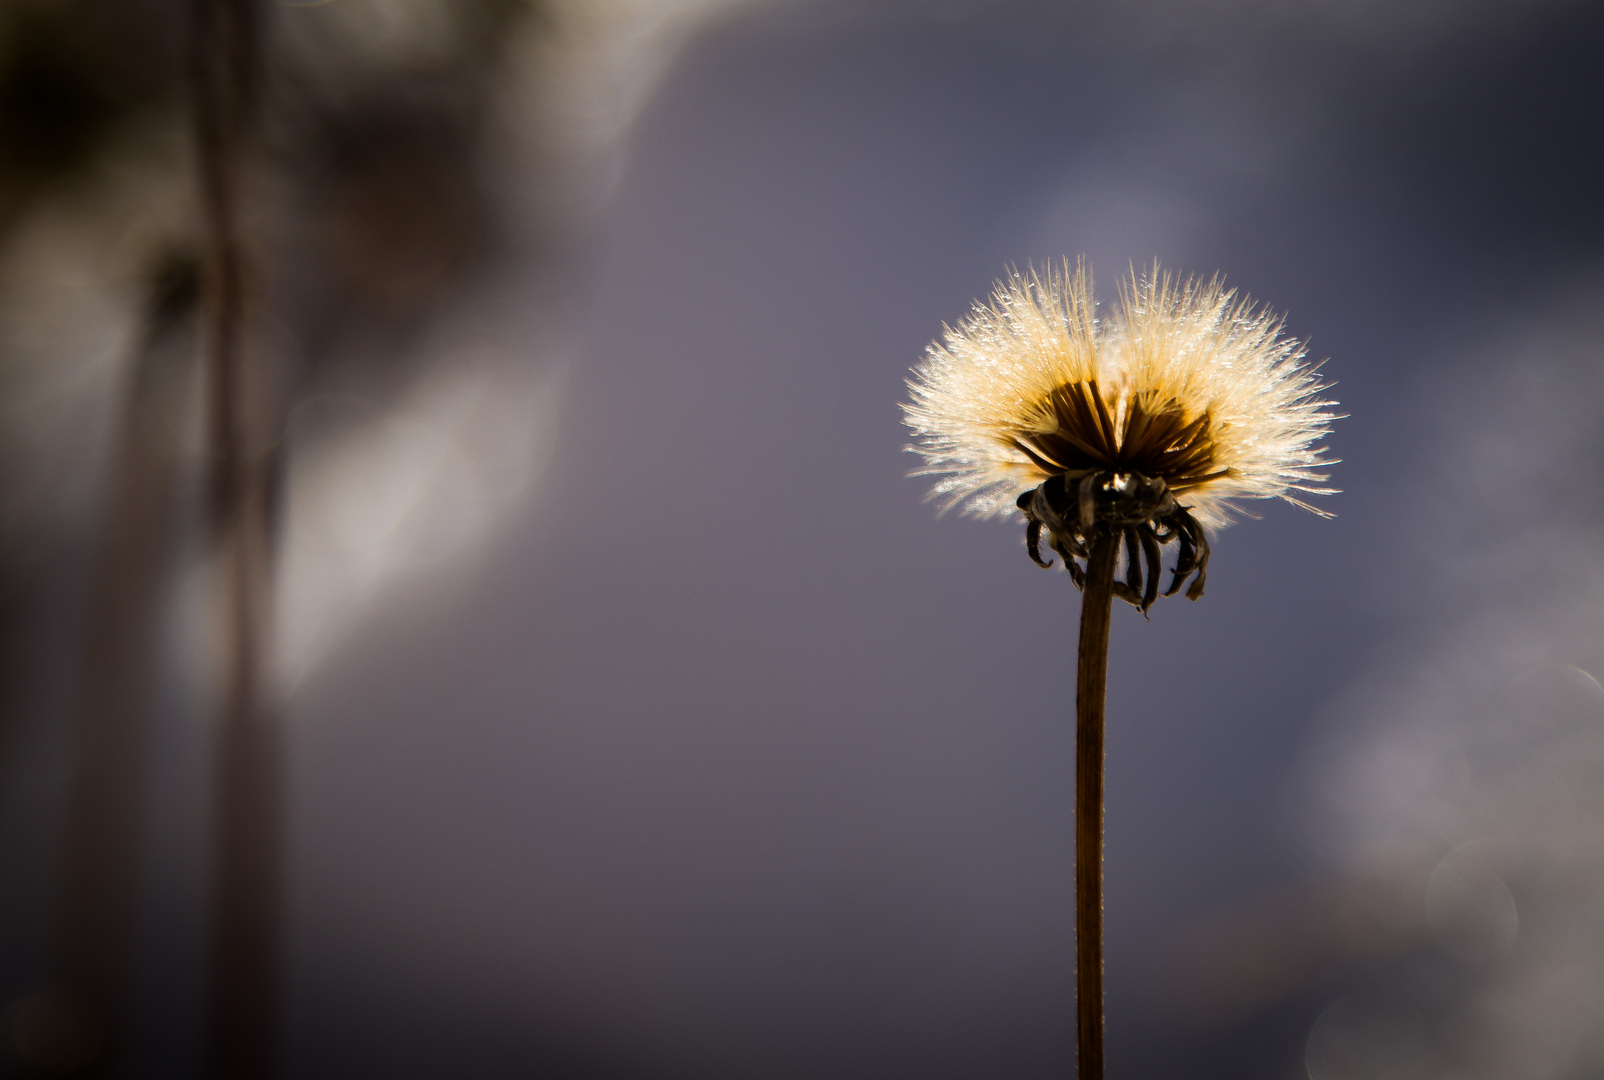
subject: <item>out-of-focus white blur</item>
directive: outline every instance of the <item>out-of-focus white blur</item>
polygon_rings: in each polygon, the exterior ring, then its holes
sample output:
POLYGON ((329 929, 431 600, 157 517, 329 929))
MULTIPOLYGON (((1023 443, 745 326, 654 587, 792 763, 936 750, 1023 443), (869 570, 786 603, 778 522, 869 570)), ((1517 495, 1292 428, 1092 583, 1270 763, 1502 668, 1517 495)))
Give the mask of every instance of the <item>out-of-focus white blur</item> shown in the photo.
MULTIPOLYGON (((1370 1050, 1382 1075, 1562 1078, 1604 1070, 1604 688, 1604 564, 1598 559, 1604 527, 1604 428, 1604 364, 1600 364, 1604 286, 1595 279, 1576 282, 1546 309, 1497 328, 1488 340, 1444 342, 1465 354, 1425 396, 1437 406, 1422 422, 1433 435, 1430 463, 1395 481, 1393 511, 1409 520, 1411 545, 1394 553, 1383 585, 1410 612, 1368 676, 1330 709, 1325 741, 1309 758, 1304 778, 1323 813, 1314 835, 1333 868, 1356 874, 1377 866, 1408 867, 1413 887, 1405 895, 1421 926, 1415 962, 1389 978, 1395 1024, 1408 1010, 1429 1037, 1393 1051, 1370 1050)), ((1352 1076, 1334 1034, 1317 1029, 1309 1041, 1312 1080, 1352 1076)))
POLYGON ((441 563, 469 557, 510 511, 531 495, 558 432, 563 370, 552 355, 544 366, 520 366, 497 360, 475 362, 471 352, 458 351, 409 390, 404 400, 374 415, 372 403, 327 394, 298 404, 290 420, 289 437, 296 448, 288 473, 289 502, 282 550, 279 665, 289 687, 305 675, 338 640, 375 615, 369 606, 411 577, 441 573, 441 563))

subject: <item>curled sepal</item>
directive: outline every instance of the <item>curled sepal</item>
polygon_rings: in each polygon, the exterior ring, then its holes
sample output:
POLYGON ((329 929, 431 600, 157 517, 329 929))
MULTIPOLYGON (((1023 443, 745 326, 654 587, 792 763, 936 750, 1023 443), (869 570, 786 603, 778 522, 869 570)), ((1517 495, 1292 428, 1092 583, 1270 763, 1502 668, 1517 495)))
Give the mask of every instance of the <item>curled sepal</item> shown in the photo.
POLYGON ((1186 585, 1186 596, 1194 601, 1203 595, 1210 549, 1203 527, 1186 506, 1179 505, 1164 481, 1137 473, 1101 470, 1073 470, 1056 475, 1017 497, 1016 504, 1026 518, 1026 548, 1034 563, 1045 568, 1053 564, 1041 557, 1040 544, 1044 533, 1051 548, 1061 556, 1076 588, 1084 587, 1084 563, 1096 538, 1113 535, 1124 550, 1126 569, 1124 580, 1113 583, 1113 593, 1146 614, 1159 595, 1163 547, 1174 541, 1179 549, 1170 586, 1162 595, 1173 595, 1186 585))

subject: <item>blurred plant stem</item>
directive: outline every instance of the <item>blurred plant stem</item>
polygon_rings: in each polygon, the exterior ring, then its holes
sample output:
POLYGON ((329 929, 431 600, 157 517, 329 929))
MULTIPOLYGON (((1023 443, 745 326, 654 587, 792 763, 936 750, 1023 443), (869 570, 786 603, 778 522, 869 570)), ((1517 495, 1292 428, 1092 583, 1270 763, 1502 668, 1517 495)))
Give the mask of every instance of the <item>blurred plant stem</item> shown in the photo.
POLYGON ((1105 532, 1093 541, 1085 575, 1079 635, 1076 707, 1076 896, 1078 1080, 1104 1080, 1103 941, 1103 844, 1106 682, 1114 575, 1121 536, 1117 530, 1105 532))
POLYGON ((275 1041, 280 902, 280 748, 276 720, 269 698, 269 644, 273 553, 272 494, 278 439, 263 373, 250 346, 250 271, 239 215, 246 161, 254 141, 258 16, 254 0, 193 0, 192 77, 205 251, 206 364, 210 379, 208 428, 211 516, 220 580, 220 679, 211 968, 210 1064, 216 1080, 262 1079, 272 1074, 275 1041))
POLYGON ((93 564, 71 738, 72 762, 55 939, 55 958, 59 997, 51 1001, 52 1014, 71 1029, 50 1052, 62 1067, 116 1070, 123 1051, 150 750, 150 739, 163 607, 174 522, 174 491, 179 455, 175 424, 193 381, 193 317, 198 284, 193 259, 174 255, 156 270, 146 311, 145 329, 130 365, 130 379, 113 439, 105 511, 93 564))

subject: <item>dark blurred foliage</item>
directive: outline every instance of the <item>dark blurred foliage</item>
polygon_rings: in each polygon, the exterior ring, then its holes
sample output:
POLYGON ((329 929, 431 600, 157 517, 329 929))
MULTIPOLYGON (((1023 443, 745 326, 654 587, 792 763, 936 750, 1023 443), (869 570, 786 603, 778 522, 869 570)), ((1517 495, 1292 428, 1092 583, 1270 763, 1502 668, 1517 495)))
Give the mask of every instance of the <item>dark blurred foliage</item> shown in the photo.
MULTIPOLYGON (((536 6, 521 0, 478 0, 450 8, 454 47, 419 64, 403 64, 353 73, 340 71, 338 56, 301 54, 276 69, 269 138, 277 163, 290 183, 279 273, 284 304, 295 322, 304 375, 315 380, 343 358, 362 356, 387 364, 402 363, 410 350, 350 348, 350 339, 373 335, 399 344, 416 336, 442 301, 495 249, 497 211, 485 189, 483 146, 485 112, 516 21, 536 18, 536 6)), ((405 375, 393 370, 377 372, 380 381, 405 375)))
POLYGON ((182 107, 186 66, 183 57, 185 0, 14 0, 0 9, 0 222, 10 222, 39 190, 73 181, 100 163, 104 144, 115 136, 119 127, 156 111, 182 107))
MULTIPOLYGON (((524 0, 469 0, 448 6, 452 31, 427 65, 390 64, 342 54, 352 39, 302 28, 294 50, 285 50, 275 36, 284 9, 262 4, 265 35, 261 96, 262 125, 248 207, 259 294, 271 313, 278 391, 294 403, 343 362, 403 365, 415 349, 350 347, 350 339, 376 336, 396 346, 411 340, 491 249, 496 217, 483 184, 483 117, 513 26, 538 10, 524 0)), ((172 146, 182 156, 188 128, 189 0, 13 0, 0 7, 0 241, 39 197, 87 190, 85 213, 94 213, 95 186, 112 187, 130 142, 162 125, 185 134, 172 146)), ((198 225, 181 223, 175 235, 144 240, 150 250, 135 259, 160 274, 164 247, 194 246, 198 225)), ((25 604, 26 585, 8 567, 27 545, 0 544, 0 571, 8 604, 25 604)), ((165 182, 183 189, 193 182, 180 155, 165 182)), ((379 384, 405 382, 405 370, 380 370, 379 384)), ((5 652, 21 643, 8 633, 5 652)))
MULTIPOLYGON (((37 196, 87 182, 104 162, 105 150, 125 126, 184 107, 183 0, 133 0, 124 4, 102 0, 18 0, 0 7, 0 244, 37 196)), ((0 672, 17 672, 3 681, 8 696, 27 683, 19 671, 18 647, 25 647, 17 628, 26 624, 28 581, 20 580, 13 560, 18 554, 15 543, 0 544, 0 617, 6 630, 0 638, 0 672)), ((13 701, 0 715, 14 719, 24 714, 13 701)))
MULTIPOLYGON (((70 670, 63 707, 76 719, 62 774, 72 780, 61 853, 53 856, 45 825, 34 868, 9 867, 10 874, 43 873, 59 861, 65 875, 54 915, 28 921, 55 934, 28 947, 24 965, 60 977, 11 996, 3 1040, 13 1060, 50 1075, 118 1075, 136 1035, 127 1014, 152 755, 166 629, 182 558, 205 534, 193 447, 185 433, 206 380, 196 362, 196 263, 206 227, 194 208, 139 238, 132 273, 149 281, 128 291, 129 344, 111 403, 110 467, 95 507, 54 546, 51 526, 12 506, 0 552, 0 672, 6 672, 0 755, 14 754, 39 734, 41 663, 70 670)), ((251 314, 247 347, 261 371, 246 410, 266 421, 251 438, 281 462, 283 416, 330 380, 384 395, 413 379, 407 348, 492 249, 494 211, 482 179, 484 119, 514 29, 536 9, 520 0, 471 0, 442 7, 444 43, 424 66, 360 55, 366 29, 345 37, 318 27, 317 15, 255 4, 256 70, 223 74, 251 82, 255 115, 224 116, 244 150, 238 183, 251 314), (284 14, 303 16, 290 43, 279 38, 284 14), (352 359, 378 370, 341 373, 352 359), (376 348, 352 348, 352 340, 378 339, 376 348)), ((0 8, 0 244, 38 208, 91 221, 120 200, 131 160, 155 147, 157 199, 184 204, 195 187, 194 110, 194 48, 215 65, 219 46, 193 16, 211 9, 183 0, 19 0, 0 8)), ((72 466, 46 459, 11 465, 39 476, 72 466)))

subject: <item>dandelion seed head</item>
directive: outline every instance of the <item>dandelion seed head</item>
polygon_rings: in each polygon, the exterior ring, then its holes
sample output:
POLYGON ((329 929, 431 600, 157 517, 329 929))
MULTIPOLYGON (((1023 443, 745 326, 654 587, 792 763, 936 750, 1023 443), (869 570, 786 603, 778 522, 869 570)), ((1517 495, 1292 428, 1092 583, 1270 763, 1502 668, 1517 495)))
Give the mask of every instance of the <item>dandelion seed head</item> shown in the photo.
POLYGON ((1234 500, 1281 498, 1319 514, 1301 496, 1327 493, 1325 448, 1317 445, 1334 418, 1302 342, 1282 335, 1282 320, 1213 280, 1178 279, 1157 269, 1125 279, 1113 312, 1098 320, 1087 268, 1065 264, 1059 271, 1011 273, 956 326, 949 326, 915 367, 905 412, 925 464, 916 472, 937 477, 930 498, 979 517, 993 517, 1013 510, 1021 494, 1053 478, 1095 471, 1158 479, 1202 527, 1219 530, 1239 511, 1234 500))

